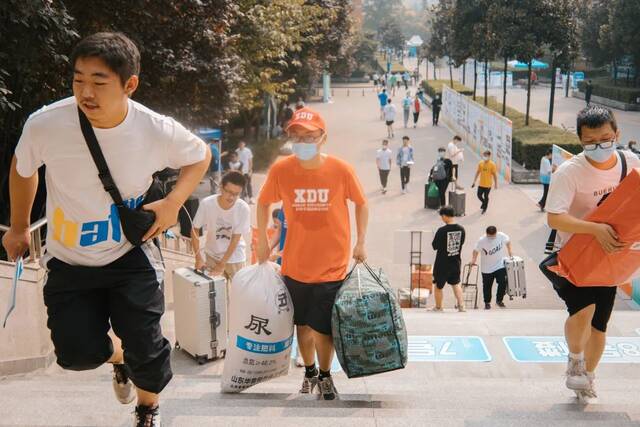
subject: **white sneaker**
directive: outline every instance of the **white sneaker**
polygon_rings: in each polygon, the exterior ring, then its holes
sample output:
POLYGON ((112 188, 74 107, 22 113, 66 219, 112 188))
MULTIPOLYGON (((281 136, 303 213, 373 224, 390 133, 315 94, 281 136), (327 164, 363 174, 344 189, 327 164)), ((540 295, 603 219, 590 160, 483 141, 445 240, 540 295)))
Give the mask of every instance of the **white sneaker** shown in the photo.
POLYGON ((123 404, 130 404, 136 397, 136 389, 134 385, 127 375, 123 364, 113 364, 113 377, 112 382, 114 393, 118 401, 123 404))
POLYGON ((323 380, 318 380, 318 384, 320 392, 320 400, 334 400, 339 399, 339 395, 337 390, 333 382, 333 378, 330 376, 322 379, 323 380))
POLYGON ((584 359, 574 359, 569 356, 568 361, 566 375, 566 388, 576 391, 584 391, 590 389, 590 383, 586 373, 586 371, 584 359))
POLYGON ((304 361, 301 355, 299 354, 298 354, 295 360, 296 367, 304 367, 305 365, 304 361))
POLYGON ((587 390, 583 390, 575 391, 578 402, 585 405, 597 403, 598 397, 595 388, 595 376, 591 376, 587 375, 589 382, 589 387, 587 390))
POLYGON ((320 393, 320 390, 318 386, 319 380, 318 382, 318 377, 316 376, 310 378, 305 375, 303 379, 303 382, 300 390, 299 391, 300 394, 313 394, 315 388, 316 389, 317 387, 317 392, 320 393))

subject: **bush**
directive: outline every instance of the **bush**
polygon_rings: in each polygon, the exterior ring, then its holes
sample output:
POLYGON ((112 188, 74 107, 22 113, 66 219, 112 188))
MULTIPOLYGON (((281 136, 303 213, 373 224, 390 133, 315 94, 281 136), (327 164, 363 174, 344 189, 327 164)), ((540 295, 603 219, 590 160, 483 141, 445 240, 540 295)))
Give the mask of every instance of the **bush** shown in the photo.
MULTIPOLYGON (((607 78, 602 79, 592 79, 593 89, 592 95, 597 96, 630 104, 636 104, 637 98, 640 98, 640 88, 636 87, 615 86, 612 80, 607 78)), ((578 83, 579 90, 584 93, 587 80, 578 83)), ((620 80, 620 85, 625 80, 620 80)))
MULTIPOLYGON (((437 94, 442 95, 442 86, 450 86, 450 80, 426 80, 422 82, 422 86, 426 94, 433 98, 437 94)), ((473 96, 473 90, 468 88, 460 83, 454 80, 454 85, 453 89, 467 96, 473 96)))
MULTIPOLYGON (((530 117, 529 126, 525 126, 525 114, 511 108, 506 108, 506 115, 512 122, 513 127, 512 136, 513 143, 512 148, 512 159, 522 165, 527 169, 533 170, 538 169, 541 158, 552 145, 557 145, 572 153, 577 154, 583 150, 576 134, 566 131, 530 117)), ((499 113, 502 113, 502 104, 497 102, 494 98, 490 97, 488 101, 488 108, 499 113)), ((483 104, 483 97, 478 97, 476 102, 483 104)))

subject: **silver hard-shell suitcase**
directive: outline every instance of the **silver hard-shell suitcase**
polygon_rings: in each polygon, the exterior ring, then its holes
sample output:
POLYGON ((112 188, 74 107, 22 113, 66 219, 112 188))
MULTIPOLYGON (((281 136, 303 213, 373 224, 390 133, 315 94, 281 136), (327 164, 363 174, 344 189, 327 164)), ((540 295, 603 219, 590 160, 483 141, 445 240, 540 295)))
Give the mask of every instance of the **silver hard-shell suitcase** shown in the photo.
POLYGON ((176 349, 181 349, 192 355, 199 364, 203 364, 209 360, 224 357, 226 352, 228 335, 227 328, 227 296, 226 279, 222 277, 210 277, 203 273, 190 268, 179 268, 173 271, 174 306, 176 349))
POLYGON ((505 258, 504 262, 507 275, 507 294, 512 301, 514 297, 519 297, 526 298, 527 294, 526 285, 525 267, 523 258, 518 257, 513 257, 509 258, 505 258))

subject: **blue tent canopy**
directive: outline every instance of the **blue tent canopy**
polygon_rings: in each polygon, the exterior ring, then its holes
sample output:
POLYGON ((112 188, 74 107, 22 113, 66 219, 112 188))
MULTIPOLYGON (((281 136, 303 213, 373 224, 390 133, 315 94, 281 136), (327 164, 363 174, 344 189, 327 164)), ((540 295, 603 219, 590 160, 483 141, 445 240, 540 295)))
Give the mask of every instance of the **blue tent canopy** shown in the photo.
MULTIPOLYGON (((508 62, 508 65, 513 68, 518 69, 526 69, 528 68, 528 64, 526 62, 522 62, 514 60, 508 62)), ((543 62, 536 59, 535 58, 532 62, 532 69, 543 69, 550 68, 548 64, 543 62)))
POLYGON ((222 138, 222 133, 221 129, 206 128, 202 128, 197 131, 198 136, 199 136, 205 140, 221 140, 222 138))

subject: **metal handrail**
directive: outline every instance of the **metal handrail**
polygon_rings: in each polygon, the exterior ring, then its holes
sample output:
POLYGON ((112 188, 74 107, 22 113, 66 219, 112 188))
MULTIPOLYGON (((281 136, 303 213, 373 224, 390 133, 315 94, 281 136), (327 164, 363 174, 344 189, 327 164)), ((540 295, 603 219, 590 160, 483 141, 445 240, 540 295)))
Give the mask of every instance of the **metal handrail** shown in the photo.
MULTIPOLYGON (((35 262, 42 257, 45 247, 43 244, 40 229, 47 224, 47 218, 42 218, 30 225, 29 230, 31 236, 29 250, 29 262, 35 262)), ((9 231, 10 227, 2 224, 0 224, 0 231, 6 232, 9 231)))

